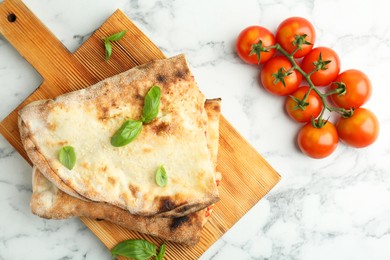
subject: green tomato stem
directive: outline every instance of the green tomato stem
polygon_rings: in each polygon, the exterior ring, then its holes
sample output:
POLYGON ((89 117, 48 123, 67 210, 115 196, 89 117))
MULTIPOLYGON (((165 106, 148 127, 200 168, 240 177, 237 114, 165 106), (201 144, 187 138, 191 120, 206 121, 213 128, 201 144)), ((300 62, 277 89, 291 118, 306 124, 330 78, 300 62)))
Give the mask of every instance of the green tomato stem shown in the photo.
POLYGON ((318 87, 315 86, 311 80, 310 76, 315 72, 318 70, 316 69, 308 73, 302 70, 300 66, 298 65, 293 56, 294 54, 298 49, 298 47, 290 54, 281 46, 278 43, 274 45, 269 47, 269 48, 273 48, 280 52, 282 54, 291 62, 292 66, 292 68, 299 72, 305 79, 309 85, 309 89, 305 94, 305 95, 302 100, 302 103, 305 103, 309 95, 312 90, 319 96, 323 104, 323 108, 318 118, 318 121, 322 121, 322 120, 325 110, 338 113, 342 115, 348 113, 349 111, 343 108, 336 107, 330 106, 326 98, 330 95, 335 93, 331 91, 327 93, 323 93, 318 90, 318 87))
POLYGON ((334 89, 334 90, 329 91, 323 94, 323 95, 328 96, 335 94, 336 94, 340 93, 338 91, 338 89, 334 89))

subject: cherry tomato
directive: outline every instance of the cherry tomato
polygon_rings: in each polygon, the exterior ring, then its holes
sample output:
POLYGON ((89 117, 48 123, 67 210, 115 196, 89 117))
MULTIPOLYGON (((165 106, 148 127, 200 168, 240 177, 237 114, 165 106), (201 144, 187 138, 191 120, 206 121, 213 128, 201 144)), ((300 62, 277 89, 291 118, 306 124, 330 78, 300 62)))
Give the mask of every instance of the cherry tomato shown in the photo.
POLYGON ((309 90, 309 86, 304 86, 299 88, 289 96, 286 99, 285 108, 289 116, 294 120, 302 123, 306 122, 310 122, 312 118, 317 118, 322 110, 323 104, 319 95, 313 90, 311 90, 305 102, 310 103, 306 106, 304 106, 304 110, 299 107, 299 103, 292 98, 293 97, 301 101, 309 90))
MULTIPOLYGON (((362 72, 358 70, 352 69, 343 72, 333 81, 337 82, 341 82, 345 84, 346 89, 346 93, 341 95, 335 94, 330 96, 335 105, 347 109, 354 108, 358 108, 361 106, 370 98, 372 90, 371 83, 368 77, 362 72)), ((337 84, 332 84, 331 87, 332 90, 337 88, 337 84)))
POLYGON ((365 147, 373 143, 377 138, 379 134, 379 123, 374 113, 367 109, 363 108, 357 108, 353 113, 352 117, 346 118, 340 118, 337 124, 337 129, 340 139, 345 143, 353 147, 360 148, 365 147))
POLYGON ((325 86, 330 84, 336 78, 340 71, 340 61, 338 56, 336 52, 329 48, 325 47, 318 47, 311 50, 303 59, 301 64, 301 68, 307 73, 311 72, 316 68, 315 63, 317 63, 321 53, 322 62, 329 61, 331 62, 323 65, 325 69, 319 70, 313 73, 310 78, 314 85, 319 86, 325 86))
POLYGON ((270 59, 275 53, 275 49, 269 49, 268 52, 260 52, 260 63, 256 54, 251 54, 254 45, 258 44, 260 40, 263 47, 267 47, 275 45, 275 38, 273 34, 267 29, 263 27, 259 26, 250 26, 243 30, 239 35, 236 42, 236 51, 239 57, 245 62, 251 64, 260 64, 264 63, 270 59))
POLYGON ((308 123, 300 129, 297 140, 300 148, 302 152, 311 157, 319 159, 326 157, 332 153, 336 148, 338 144, 338 136, 337 131, 334 125, 330 122, 325 122, 327 123, 320 128, 315 127, 310 123, 308 123))
POLYGON ((295 91, 299 86, 302 81, 302 75, 295 70, 291 71, 291 74, 287 75, 282 79, 277 79, 277 74, 285 74, 292 68, 292 64, 290 62, 286 57, 281 56, 277 56, 272 58, 267 62, 264 65, 260 73, 260 80, 265 89, 271 93, 277 95, 287 95, 295 91), (282 84, 284 79, 285 84, 286 85, 282 84))
POLYGON ((299 58, 304 56, 309 53, 313 46, 315 41, 316 36, 314 28, 312 24, 307 20, 303 18, 299 17, 292 17, 283 21, 279 26, 276 33, 276 40, 288 53, 292 53, 296 48, 296 43, 294 46, 294 42, 296 39, 296 35, 302 36, 303 35, 307 35, 303 39, 311 44, 302 44, 301 47, 302 49, 297 51, 294 55, 295 58, 299 58))

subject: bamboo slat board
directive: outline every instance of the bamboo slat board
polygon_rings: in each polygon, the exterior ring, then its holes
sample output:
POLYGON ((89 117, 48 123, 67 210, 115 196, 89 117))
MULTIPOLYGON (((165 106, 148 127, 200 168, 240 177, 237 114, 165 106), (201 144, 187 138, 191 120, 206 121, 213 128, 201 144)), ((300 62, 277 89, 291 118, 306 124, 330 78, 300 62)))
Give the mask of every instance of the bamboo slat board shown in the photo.
MULTIPOLYGON (((28 162, 29 160, 22 146, 17 125, 17 112, 20 108, 34 100, 52 98, 64 93, 91 85, 103 79, 154 59, 165 58, 163 53, 118 9, 74 54, 70 53, 50 31, 42 24, 20 0, 5 0, 0 6, 0 32, 19 52, 22 56, 34 66, 43 77, 44 81, 37 90, 33 93, 0 123, 0 132, 28 162), (105 61, 102 38, 125 29, 128 31, 124 39, 114 44, 115 51, 109 62, 105 61)), ((278 174, 256 151, 229 123, 225 118, 221 116, 218 164, 218 169, 223 175, 223 179, 220 189, 221 200, 217 204, 210 220, 205 226, 200 243, 196 246, 191 248, 173 243, 167 243, 166 259, 196 259, 202 254, 268 192, 273 188, 280 178, 278 174)), ((164 241, 134 232, 110 223, 83 218, 82 220, 100 239, 109 249, 122 240, 133 238, 144 238, 159 245, 164 241)))

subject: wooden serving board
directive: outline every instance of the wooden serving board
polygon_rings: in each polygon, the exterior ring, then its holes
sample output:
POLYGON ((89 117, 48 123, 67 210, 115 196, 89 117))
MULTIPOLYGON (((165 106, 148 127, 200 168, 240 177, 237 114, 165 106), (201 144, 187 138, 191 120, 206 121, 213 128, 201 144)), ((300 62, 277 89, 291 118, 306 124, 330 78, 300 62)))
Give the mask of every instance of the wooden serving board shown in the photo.
MULTIPOLYGON (((33 14, 20 0, 5 0, 0 6, 0 32, 39 73, 43 76, 44 80, 37 90, 33 93, 0 123, 0 132, 26 160, 30 162, 22 146, 17 125, 17 114, 19 109, 25 105, 35 100, 53 98, 64 93, 86 87, 106 78, 114 75, 151 60, 165 58, 163 53, 118 9, 74 54, 70 53, 61 43, 33 14), (118 42, 114 43, 114 51, 110 60, 106 62, 102 38, 123 30, 127 30, 126 36, 118 42)), ((280 180, 280 176, 257 152, 229 123, 222 115, 220 125, 220 134, 218 162, 218 169, 223 175, 220 191, 221 200, 217 203, 211 218, 204 228, 201 239, 198 245, 194 247, 188 247, 173 243, 167 243, 166 259, 196 259, 201 255, 219 238, 230 228, 280 180)), ((125 239, 138 238, 146 239, 159 245, 163 242, 159 239, 130 231, 126 229, 108 222, 82 218, 83 222, 90 228, 109 249, 125 239)))

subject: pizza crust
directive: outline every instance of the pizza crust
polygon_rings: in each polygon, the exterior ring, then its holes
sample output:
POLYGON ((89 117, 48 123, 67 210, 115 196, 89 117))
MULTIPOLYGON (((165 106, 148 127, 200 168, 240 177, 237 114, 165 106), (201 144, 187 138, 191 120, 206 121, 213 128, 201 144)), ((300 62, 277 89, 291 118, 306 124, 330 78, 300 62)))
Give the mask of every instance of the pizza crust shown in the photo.
POLYGON ((64 192, 80 199, 108 203, 124 209, 135 215, 150 216, 180 217, 204 208, 220 199, 215 183, 215 171, 212 165, 205 135, 207 118, 204 106, 205 99, 197 87, 183 54, 169 59, 154 61, 105 80, 89 88, 69 93, 52 100, 41 101, 24 107, 19 114, 22 141, 33 164, 51 181, 64 192), (109 143, 109 139, 125 120, 139 118, 142 110, 143 98, 150 87, 156 84, 162 88, 162 98, 158 118, 143 128, 140 135, 130 144, 121 148, 112 147, 109 143), (59 162, 57 158, 59 149, 65 145, 71 145, 75 147, 78 160, 74 169, 70 171, 59 162), (154 172, 162 163, 167 170, 170 182, 166 188, 159 188, 154 182, 154 172))

